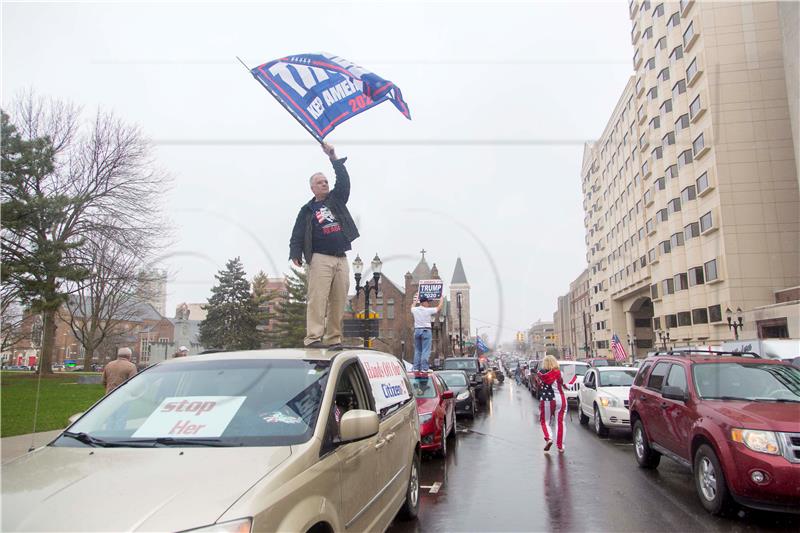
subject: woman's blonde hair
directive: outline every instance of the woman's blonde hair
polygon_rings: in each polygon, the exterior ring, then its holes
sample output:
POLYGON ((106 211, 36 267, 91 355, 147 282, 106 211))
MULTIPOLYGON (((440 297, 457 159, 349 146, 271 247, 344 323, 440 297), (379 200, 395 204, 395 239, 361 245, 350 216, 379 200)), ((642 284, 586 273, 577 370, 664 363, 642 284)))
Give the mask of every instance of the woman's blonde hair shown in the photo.
POLYGON ((543 360, 542 366, 545 370, 549 371, 550 370, 559 368, 558 362, 555 357, 551 355, 547 355, 543 360))

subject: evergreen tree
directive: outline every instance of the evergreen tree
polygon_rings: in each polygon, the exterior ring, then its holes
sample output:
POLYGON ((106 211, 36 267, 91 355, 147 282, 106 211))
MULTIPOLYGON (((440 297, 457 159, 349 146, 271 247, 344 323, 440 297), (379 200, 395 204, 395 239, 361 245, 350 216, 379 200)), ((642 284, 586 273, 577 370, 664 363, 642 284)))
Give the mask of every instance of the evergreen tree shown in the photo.
POLYGON ((307 275, 304 270, 300 270, 292 267, 292 272, 287 278, 287 298, 277 306, 275 313, 275 324, 273 330, 268 337, 273 346, 283 348, 302 347, 306 332, 307 282, 307 275))
POLYGON ((200 341, 206 347, 227 350, 238 350, 255 349, 260 347, 262 334, 257 330, 259 314, 258 307, 250 291, 250 286, 239 258, 227 261, 226 268, 215 275, 218 283, 212 290, 212 295, 208 300, 208 305, 203 307, 208 311, 207 317, 200 325, 200 341))
POLYGON ((266 331, 271 321, 274 320, 275 313, 271 311, 272 305, 279 292, 269 288, 269 277, 262 271, 260 271, 253 279, 252 286, 252 297, 258 309, 258 324, 257 329, 263 333, 262 338, 262 347, 269 348, 273 344, 266 331))

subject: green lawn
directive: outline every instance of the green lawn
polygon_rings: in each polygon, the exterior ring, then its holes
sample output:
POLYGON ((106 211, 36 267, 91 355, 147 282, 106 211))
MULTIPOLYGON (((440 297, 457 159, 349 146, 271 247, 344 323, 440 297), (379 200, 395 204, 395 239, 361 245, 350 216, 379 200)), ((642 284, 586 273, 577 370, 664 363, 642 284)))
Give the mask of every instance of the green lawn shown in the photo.
MULTIPOLYGON (((103 395, 104 389, 101 384, 77 384, 80 375, 100 375, 91 373, 65 372, 42 378, 41 383, 38 416, 36 426, 37 432, 64 428, 67 424, 68 417, 89 407, 103 395)), ((0 438, 29 433, 33 431, 33 420, 38 377, 31 372, 5 371, 0 373, 0 438)))

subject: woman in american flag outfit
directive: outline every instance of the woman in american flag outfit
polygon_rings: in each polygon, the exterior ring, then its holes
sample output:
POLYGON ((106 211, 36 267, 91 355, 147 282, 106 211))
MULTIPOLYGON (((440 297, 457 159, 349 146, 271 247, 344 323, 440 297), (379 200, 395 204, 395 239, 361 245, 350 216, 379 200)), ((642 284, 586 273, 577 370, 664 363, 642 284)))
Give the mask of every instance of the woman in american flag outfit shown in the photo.
POLYGON ((542 429, 546 443, 544 449, 546 453, 555 441, 559 453, 564 451, 564 439, 565 427, 564 418, 567 408, 567 402, 564 392, 564 384, 557 360, 551 355, 546 355, 536 377, 539 382, 539 398, 540 420, 542 429), (551 419, 555 419, 555 436, 552 428, 551 419))

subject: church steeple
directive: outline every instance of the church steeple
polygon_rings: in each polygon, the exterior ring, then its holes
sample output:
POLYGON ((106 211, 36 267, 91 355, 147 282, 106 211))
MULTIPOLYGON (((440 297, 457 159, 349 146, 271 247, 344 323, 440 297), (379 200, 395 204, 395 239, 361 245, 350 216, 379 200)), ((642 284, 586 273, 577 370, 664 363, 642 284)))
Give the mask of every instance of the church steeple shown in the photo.
POLYGON ((451 284, 468 284, 468 283, 460 256, 458 257, 451 281, 451 284))

